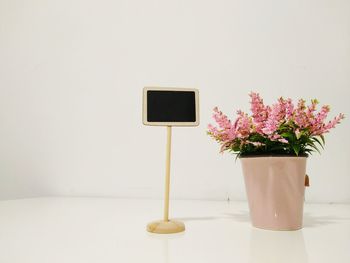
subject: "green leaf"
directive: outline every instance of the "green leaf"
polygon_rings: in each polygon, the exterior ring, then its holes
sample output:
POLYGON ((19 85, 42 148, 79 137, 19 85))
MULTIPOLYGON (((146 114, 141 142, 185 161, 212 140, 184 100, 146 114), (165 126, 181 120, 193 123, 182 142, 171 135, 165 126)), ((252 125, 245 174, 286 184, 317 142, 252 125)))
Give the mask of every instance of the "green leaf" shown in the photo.
POLYGON ((323 135, 319 135, 320 139, 321 138, 323 145, 325 145, 325 139, 323 135))
POLYGON ((287 138, 291 140, 291 141, 295 141, 293 140, 295 139, 293 134, 289 132, 285 132, 280 135, 284 138, 287 138))
POLYGON ((315 151, 312 149, 305 149, 304 151, 311 154, 311 153, 315 151))
POLYGON ((317 142, 321 147, 323 150, 324 148, 321 142, 315 137, 312 139, 317 142))
POLYGON ((321 153, 317 147, 313 142, 309 142, 311 143, 308 143, 308 145, 315 149, 320 155, 321 153))
POLYGON ((296 144, 294 144, 293 147, 293 149, 296 155, 298 156, 299 154, 300 149, 300 145, 296 144))

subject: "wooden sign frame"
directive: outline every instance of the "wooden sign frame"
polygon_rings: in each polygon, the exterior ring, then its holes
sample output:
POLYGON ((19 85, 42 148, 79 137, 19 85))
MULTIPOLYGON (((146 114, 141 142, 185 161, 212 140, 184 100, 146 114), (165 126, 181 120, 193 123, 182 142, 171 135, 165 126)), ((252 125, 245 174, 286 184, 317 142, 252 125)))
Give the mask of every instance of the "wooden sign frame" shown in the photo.
POLYGON ((199 109, 199 92, 197 89, 189 88, 164 87, 145 87, 143 90, 143 123, 144 125, 155 126, 198 126, 200 122, 199 109), (149 122, 147 119, 147 92, 150 91, 175 91, 190 92, 194 92, 195 94, 195 122, 149 122))

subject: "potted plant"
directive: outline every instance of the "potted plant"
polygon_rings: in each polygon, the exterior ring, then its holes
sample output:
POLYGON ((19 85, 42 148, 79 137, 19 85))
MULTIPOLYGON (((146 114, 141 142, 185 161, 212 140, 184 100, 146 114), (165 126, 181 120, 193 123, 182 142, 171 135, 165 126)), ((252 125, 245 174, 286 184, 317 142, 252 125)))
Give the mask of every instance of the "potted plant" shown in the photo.
POLYGON ((309 105, 301 98, 295 106, 291 99, 279 98, 275 104, 265 105, 258 93, 251 92, 250 96, 251 111, 250 115, 242 111, 237 111, 237 117, 233 122, 215 106, 213 117, 217 125, 208 125, 208 134, 221 145, 221 152, 227 151, 235 154, 241 161, 252 223, 255 227, 274 230, 294 230, 302 228, 302 221, 305 185, 308 185, 308 178, 306 174, 306 162, 308 155, 324 147, 325 141, 324 134, 328 132, 344 119, 344 114, 339 114, 330 121, 326 121, 330 108, 326 105, 317 110, 318 101, 314 98, 309 105))

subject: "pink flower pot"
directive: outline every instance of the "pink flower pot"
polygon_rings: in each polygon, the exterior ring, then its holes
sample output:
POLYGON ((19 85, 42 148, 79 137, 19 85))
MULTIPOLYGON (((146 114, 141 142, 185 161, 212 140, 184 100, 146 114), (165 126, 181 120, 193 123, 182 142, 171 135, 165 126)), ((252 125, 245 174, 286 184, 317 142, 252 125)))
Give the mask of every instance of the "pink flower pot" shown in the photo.
POLYGON ((296 230, 302 228, 305 185, 306 165, 306 157, 291 157, 287 156, 279 157, 246 157, 240 158, 242 166, 250 212, 251 221, 253 226, 259 228, 273 230, 296 230))

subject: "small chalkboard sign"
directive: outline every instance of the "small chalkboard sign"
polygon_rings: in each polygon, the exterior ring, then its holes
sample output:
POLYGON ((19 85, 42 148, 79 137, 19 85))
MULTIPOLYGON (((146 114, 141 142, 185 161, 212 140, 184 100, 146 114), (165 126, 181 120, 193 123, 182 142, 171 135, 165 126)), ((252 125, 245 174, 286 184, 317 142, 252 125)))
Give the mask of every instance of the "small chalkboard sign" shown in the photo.
POLYGON ((143 91, 143 122, 145 125, 162 126, 166 126, 167 133, 166 154, 166 168, 165 187, 164 210, 164 219, 152 222, 147 225, 147 231, 160 234, 168 234, 181 232, 185 230, 185 226, 182 222, 169 219, 169 203, 170 181, 171 142, 172 130, 172 126, 199 126, 199 97, 198 90, 194 89, 150 87, 145 87, 143 91))
POLYGON ((143 91, 143 122, 145 125, 162 126, 199 126, 199 98, 197 89, 177 88, 145 87, 143 91))

